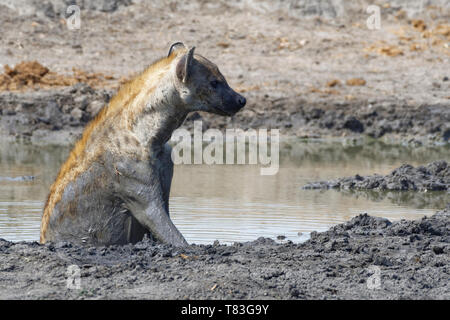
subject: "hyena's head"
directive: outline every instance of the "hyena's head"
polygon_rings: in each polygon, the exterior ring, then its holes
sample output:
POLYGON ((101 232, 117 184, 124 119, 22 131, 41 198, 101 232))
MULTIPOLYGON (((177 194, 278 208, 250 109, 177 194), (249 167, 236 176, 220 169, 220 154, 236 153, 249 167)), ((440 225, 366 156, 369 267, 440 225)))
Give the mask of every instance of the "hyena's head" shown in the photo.
POLYGON ((195 47, 188 49, 181 43, 174 43, 169 50, 169 57, 174 50, 179 51, 174 74, 175 81, 175 85, 185 106, 187 106, 188 111, 204 111, 221 115, 229 116, 233 115, 246 105, 246 98, 233 90, 228 84, 216 65, 202 56, 194 53, 195 47))

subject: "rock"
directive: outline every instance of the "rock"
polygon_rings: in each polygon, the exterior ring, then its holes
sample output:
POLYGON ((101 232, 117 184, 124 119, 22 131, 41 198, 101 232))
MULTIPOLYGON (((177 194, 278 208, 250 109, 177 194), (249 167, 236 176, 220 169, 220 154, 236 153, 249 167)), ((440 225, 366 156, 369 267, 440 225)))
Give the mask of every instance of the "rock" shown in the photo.
POLYGON ((77 107, 78 108, 74 108, 70 113, 70 114, 75 120, 80 121, 81 121, 83 115, 83 111, 77 107))
POLYGON ((361 121, 360 121, 353 116, 349 116, 345 121, 342 127, 350 130, 354 132, 360 133, 364 132, 364 126, 361 121))
POLYGON ((310 117, 312 119, 318 119, 322 117, 325 113, 322 109, 319 108, 315 108, 311 110, 310 117))
POLYGON ((86 109, 86 111, 89 115, 92 118, 96 116, 98 112, 102 109, 105 104, 104 102, 96 100, 90 102, 86 109))
POLYGON ((443 140, 447 142, 448 140, 449 142, 450 136, 450 128, 449 128, 445 130, 442 136, 443 140))
POLYGON ((442 247, 438 246, 434 246, 432 250, 433 250, 434 253, 438 255, 444 253, 444 251, 442 247))
POLYGON ((58 118, 61 117, 62 113, 60 110, 57 102, 53 100, 52 100, 47 103, 47 104, 43 110, 39 110, 39 111, 41 115, 38 119, 43 122, 47 124, 53 123, 58 121, 58 118))

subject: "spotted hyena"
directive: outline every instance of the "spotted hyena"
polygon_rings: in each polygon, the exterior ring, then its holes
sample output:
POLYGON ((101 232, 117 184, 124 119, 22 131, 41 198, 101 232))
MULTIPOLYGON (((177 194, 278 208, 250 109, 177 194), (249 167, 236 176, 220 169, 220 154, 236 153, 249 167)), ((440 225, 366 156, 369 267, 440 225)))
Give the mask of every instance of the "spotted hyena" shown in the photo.
POLYGON ((41 224, 40 243, 62 240, 93 245, 104 245, 134 243, 142 239, 147 232, 162 242, 180 246, 187 245, 186 241, 169 217, 169 196, 173 170, 170 148, 167 143, 173 131, 181 125, 189 113, 195 111, 203 111, 231 117, 246 104, 245 98, 231 89, 215 64, 204 57, 194 53, 194 48, 188 49, 183 43, 175 43, 170 48, 167 56, 155 62, 139 75, 121 87, 119 91, 88 125, 66 161, 62 166, 56 179, 52 186, 45 206, 41 224))

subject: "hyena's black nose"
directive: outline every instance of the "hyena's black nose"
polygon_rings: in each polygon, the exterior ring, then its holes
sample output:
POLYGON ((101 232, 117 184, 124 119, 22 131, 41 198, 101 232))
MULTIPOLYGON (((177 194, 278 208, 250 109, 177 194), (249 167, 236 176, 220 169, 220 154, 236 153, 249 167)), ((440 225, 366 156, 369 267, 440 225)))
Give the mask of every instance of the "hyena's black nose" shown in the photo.
POLYGON ((245 97, 241 96, 238 98, 238 103, 241 108, 245 106, 246 102, 246 101, 245 97))

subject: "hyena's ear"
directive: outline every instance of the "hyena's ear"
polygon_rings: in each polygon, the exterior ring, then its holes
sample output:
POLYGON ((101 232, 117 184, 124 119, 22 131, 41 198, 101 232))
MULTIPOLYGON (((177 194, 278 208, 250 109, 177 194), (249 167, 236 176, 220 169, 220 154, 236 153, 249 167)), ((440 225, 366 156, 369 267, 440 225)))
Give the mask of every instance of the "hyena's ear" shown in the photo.
POLYGON ((168 57, 173 53, 171 52, 176 51, 182 49, 187 49, 187 47, 181 42, 177 42, 173 43, 170 47, 167 57, 168 57))
POLYGON ((192 47, 179 61, 176 68, 176 72, 178 79, 184 83, 188 81, 190 74, 192 70, 192 64, 194 53, 195 47, 192 47))

